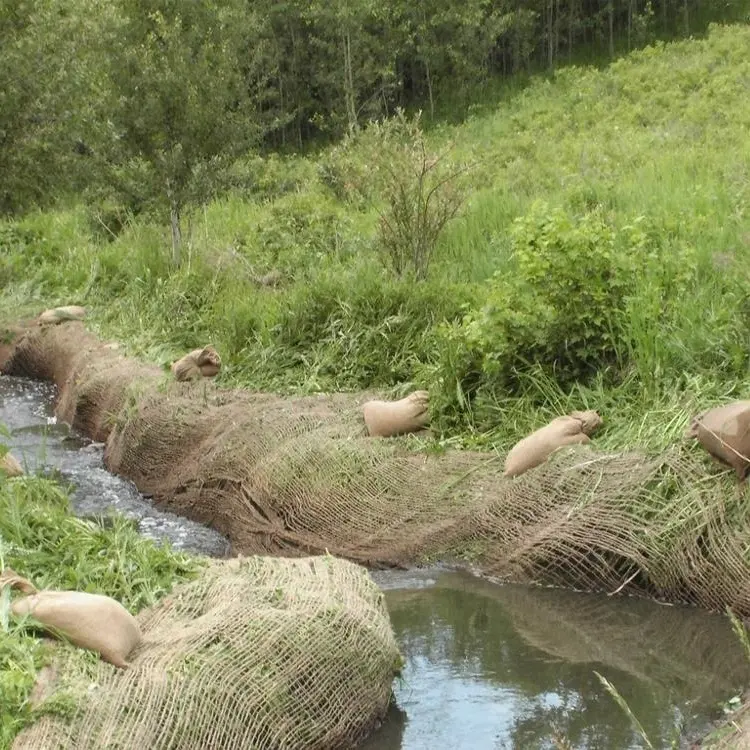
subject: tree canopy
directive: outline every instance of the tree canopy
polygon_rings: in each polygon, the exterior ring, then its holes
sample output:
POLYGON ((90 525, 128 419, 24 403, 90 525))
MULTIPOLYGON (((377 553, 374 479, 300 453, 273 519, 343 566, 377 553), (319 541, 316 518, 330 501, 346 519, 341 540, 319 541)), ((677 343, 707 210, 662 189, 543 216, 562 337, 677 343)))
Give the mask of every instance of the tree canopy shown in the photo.
POLYGON ((699 0, 468 0, 461 4, 446 1, 303 0, 208 0, 75 0, 7 0, 0 22, 3 65, 0 74, 0 168, 4 176, 0 210, 6 213, 49 202, 68 191, 103 184, 109 192, 138 206, 153 205, 171 216, 175 261, 179 261, 180 217, 184 205, 208 199, 228 162, 257 145, 267 148, 301 148, 316 138, 336 138, 375 117, 390 116, 399 108, 423 107, 432 120, 448 110, 460 114, 487 84, 517 73, 610 56, 656 38, 691 33, 712 20, 731 19, 746 11, 747 0, 727 0, 709 5, 699 0))

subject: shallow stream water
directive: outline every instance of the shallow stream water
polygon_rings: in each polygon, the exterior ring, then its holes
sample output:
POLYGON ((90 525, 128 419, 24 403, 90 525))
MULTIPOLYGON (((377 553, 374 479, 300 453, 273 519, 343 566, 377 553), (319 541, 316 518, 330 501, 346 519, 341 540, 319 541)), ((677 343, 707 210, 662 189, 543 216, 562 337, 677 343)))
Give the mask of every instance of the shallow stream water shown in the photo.
MULTIPOLYGON (((396 703, 383 726, 368 739, 363 750, 528 750, 627 750, 645 747, 629 720, 598 680, 595 671, 607 678, 627 701, 657 749, 671 748, 676 726, 683 724, 682 740, 675 747, 689 747, 686 736, 698 736, 720 712, 720 705, 750 683, 750 667, 725 617, 690 608, 667 606, 636 599, 497 584, 446 568, 416 571, 376 571, 371 575, 383 589, 405 662, 402 677, 395 684, 396 703)), ((114 476, 103 468, 103 450, 54 420, 54 386, 25 379, 0 375, 0 421, 11 430, 10 447, 28 470, 54 474, 72 487, 72 507, 79 516, 101 515, 113 508, 136 521, 142 534, 156 540, 169 539, 175 548, 215 556, 228 554, 228 542, 215 531, 157 508, 129 482, 114 476)))
POLYGON ((54 418, 55 387, 51 384, 3 375, 0 379, 0 421, 10 430, 11 436, 5 441, 27 471, 54 476, 62 483, 72 487, 71 502, 73 512, 80 516, 100 516, 114 510, 137 522, 139 530, 143 535, 155 540, 168 539, 176 549, 217 557, 227 556, 230 546, 225 537, 212 529, 174 514, 156 509, 153 504, 139 494, 133 483, 109 473, 103 465, 103 444, 94 444, 54 418))
POLYGON ((568 748, 592 750, 627 750, 646 747, 625 715, 605 689, 594 671, 609 680, 626 700, 656 749, 690 746, 722 712, 719 704, 735 696, 750 682, 750 667, 725 617, 696 609, 664 605, 628 597, 612 597, 556 589, 494 584, 463 572, 429 570, 404 573, 372 573, 385 592, 389 611, 407 665, 395 688, 397 702, 386 722, 364 745, 365 750, 548 750, 568 748), (566 743, 555 744, 555 735, 566 743))

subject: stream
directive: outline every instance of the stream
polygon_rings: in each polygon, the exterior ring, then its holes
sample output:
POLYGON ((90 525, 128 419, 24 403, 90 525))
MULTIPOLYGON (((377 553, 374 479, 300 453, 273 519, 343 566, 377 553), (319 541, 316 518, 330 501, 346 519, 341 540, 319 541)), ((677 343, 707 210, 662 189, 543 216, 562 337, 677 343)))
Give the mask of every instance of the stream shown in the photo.
MULTIPOLYGON (((371 574, 383 590, 406 666, 394 686, 396 701, 383 725, 362 745, 363 750, 626 750, 648 747, 594 672, 608 679, 625 699, 656 748, 690 747, 685 737, 699 737, 721 713, 721 706, 750 683, 750 666, 726 618, 693 608, 665 605, 624 596, 612 597, 554 589, 495 584, 467 573, 440 568, 407 571, 376 571, 371 574)), ((176 549, 217 557, 230 553, 225 537, 203 525, 157 509, 130 482, 110 474, 103 466, 103 446, 92 443, 54 418, 55 386, 23 378, 0 376, 0 421, 11 430, 6 442, 27 470, 54 476, 71 488, 71 507, 78 516, 101 516, 113 509, 136 521, 141 534, 156 541, 169 540, 176 549)))
POLYGON ((427 570, 371 574, 384 590, 392 622, 407 664, 395 687, 396 703, 383 726, 363 745, 363 750, 622 750, 647 747, 594 672, 609 680, 630 706, 656 750, 690 747, 690 742, 704 735, 721 713, 721 704, 736 695, 750 682, 750 665, 726 617, 693 608, 665 605, 640 599, 516 585, 498 585, 464 572, 427 570))
POLYGON ((159 510, 139 493, 134 484, 107 471, 103 459, 103 444, 92 443, 65 424, 57 422, 54 413, 56 389, 53 384, 23 378, 1 375, 0 380, 0 422, 10 430, 10 438, 5 441, 27 472, 52 476, 71 488, 71 504, 74 514, 83 517, 106 515, 113 510, 136 522, 142 535, 156 541, 169 540, 175 549, 215 557, 226 557, 231 549, 228 540, 213 529, 171 513, 159 510))

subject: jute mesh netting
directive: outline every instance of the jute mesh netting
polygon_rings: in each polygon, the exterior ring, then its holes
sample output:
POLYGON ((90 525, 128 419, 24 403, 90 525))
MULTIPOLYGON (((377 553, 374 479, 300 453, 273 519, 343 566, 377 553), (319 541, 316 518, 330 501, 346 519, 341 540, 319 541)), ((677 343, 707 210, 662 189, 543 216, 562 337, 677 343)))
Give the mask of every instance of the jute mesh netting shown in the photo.
POLYGON ((50 698, 71 701, 76 708, 69 722, 50 714, 17 736, 12 750, 106 749, 190 750, 263 748, 267 750, 334 750, 354 747, 385 715, 400 657, 381 592, 364 569, 348 561, 322 556, 298 559, 263 557, 214 562, 197 580, 176 588, 171 596, 137 616, 145 641, 130 657, 131 667, 122 671, 106 663, 83 660, 74 652, 60 662, 59 679, 50 698))
POLYGON ((325 551, 372 566, 404 565, 430 558, 458 556, 472 560, 483 572, 513 580, 605 591, 622 590, 713 607, 731 606, 750 615, 750 527, 746 522, 750 497, 714 468, 699 446, 682 444, 654 457, 635 451, 605 455, 585 446, 556 452, 547 463, 515 479, 502 479, 503 456, 473 452, 417 453, 400 440, 367 438, 361 413, 362 394, 281 399, 272 395, 222 391, 209 384, 180 384, 100 346, 78 322, 30 332, 18 342, 5 371, 53 379, 61 388, 59 414, 85 431, 108 435, 105 459, 110 469, 131 479, 163 507, 215 527, 230 539, 236 552, 298 554, 325 551))

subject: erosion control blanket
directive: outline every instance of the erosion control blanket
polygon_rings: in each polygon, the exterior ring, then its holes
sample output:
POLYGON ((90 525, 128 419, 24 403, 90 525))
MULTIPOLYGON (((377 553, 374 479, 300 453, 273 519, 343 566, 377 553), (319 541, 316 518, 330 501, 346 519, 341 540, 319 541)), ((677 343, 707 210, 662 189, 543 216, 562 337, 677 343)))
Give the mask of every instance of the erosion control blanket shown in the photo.
POLYGON ((57 415, 97 440, 106 440, 105 460, 109 469, 130 479, 160 506, 213 527, 230 538, 235 552, 295 555, 326 552, 371 566, 408 565, 428 559, 467 559, 488 574, 516 581, 612 592, 638 593, 715 608, 731 607, 750 616, 750 526, 745 522, 749 493, 739 491, 695 442, 680 444, 658 456, 638 452, 598 453, 590 446, 566 446, 517 478, 502 477, 504 455, 452 450, 436 455, 409 450, 404 438, 373 439, 367 435, 361 407, 374 394, 345 394, 283 399, 273 395, 219 389, 212 383, 177 383, 169 374, 118 355, 87 333, 82 323, 72 322, 30 330, 17 340, 4 371, 55 381, 60 389, 57 415))
POLYGON ((197 580, 178 587, 169 597, 137 616, 144 641, 131 657, 128 670, 71 656, 58 668, 58 682, 50 700, 71 702, 75 708, 71 721, 52 715, 45 716, 17 737, 12 750, 86 750, 147 748, 151 750, 261 749, 266 750, 334 750, 354 747, 385 715, 400 657, 382 595, 363 567, 327 556, 298 559, 259 557, 213 563, 197 580))

